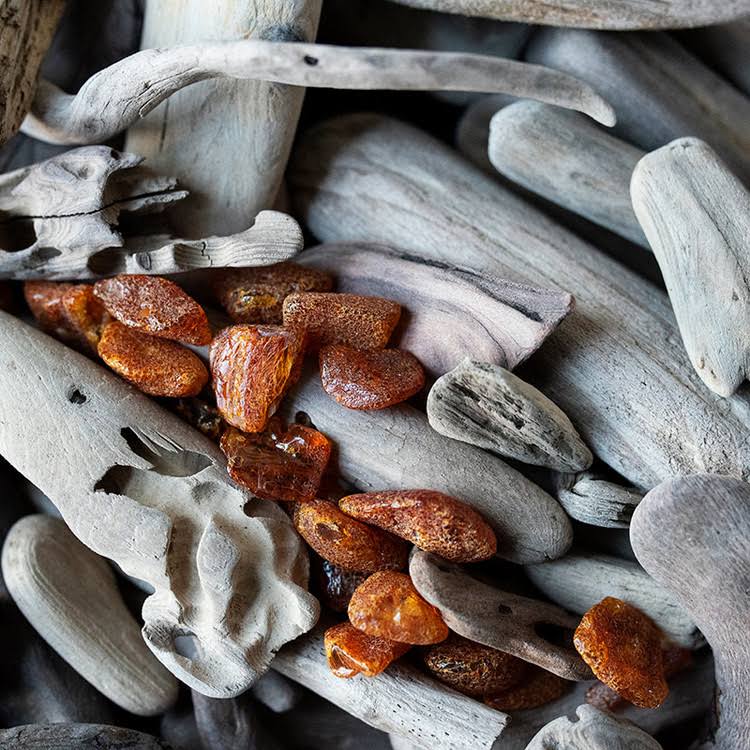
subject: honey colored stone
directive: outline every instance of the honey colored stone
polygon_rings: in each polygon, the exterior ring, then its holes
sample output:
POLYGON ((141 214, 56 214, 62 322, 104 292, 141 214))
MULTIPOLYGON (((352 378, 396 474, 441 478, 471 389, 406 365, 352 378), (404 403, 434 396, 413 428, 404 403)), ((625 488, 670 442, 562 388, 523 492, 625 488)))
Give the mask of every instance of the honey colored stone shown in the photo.
POLYGON ((92 285, 86 284, 79 284, 71 287, 63 295, 61 301, 63 320, 73 341, 80 350, 87 353, 96 354, 98 345, 103 328, 110 319, 104 307, 94 294, 92 285))
POLYGON ((496 553, 496 538, 493 530, 474 509, 457 499, 443 493, 431 490, 392 490, 352 495, 342 498, 339 504, 341 509, 348 515, 391 532, 409 541, 424 550, 458 563, 474 562, 490 558, 496 553))
POLYGON ((199 357, 179 343, 141 333, 114 320, 105 326, 98 345, 98 354, 111 369, 145 393, 156 396, 173 397, 196 396, 208 382, 208 372, 199 357))
POLYGON ((652 620, 635 607, 613 597, 607 597, 588 611, 583 617, 574 635, 574 645, 599 680, 630 702, 642 708, 656 708, 664 702, 668 693, 662 650, 662 634, 652 620))
POLYGON ((210 350, 210 362, 217 407, 225 420, 231 425, 246 433, 263 432, 269 419, 275 412, 287 389, 299 376, 303 351, 303 337, 297 333, 278 326, 235 325, 224 329, 214 338, 210 350))
POLYGON ((111 315, 125 325, 154 336, 176 340, 195 345, 207 345, 211 340, 211 330, 205 313, 201 306, 175 283, 161 277, 135 274, 131 275, 122 274, 115 277, 98 281, 94 284, 94 292, 111 315))
POLYGON ((334 503, 324 500, 313 500, 299 504, 295 509, 293 521, 296 529, 314 551, 324 559, 345 570, 366 573, 387 570, 403 570, 407 565, 409 549, 404 542, 383 531, 360 522, 340 510, 334 503))
POLYGON ((405 350, 393 349, 362 351, 343 345, 332 345, 321 348, 319 357, 321 380, 325 391, 340 404, 351 409, 368 410, 381 409, 401 402, 418 393, 424 385, 425 379, 424 370, 415 356, 405 350))
POLYGON ((535 708, 558 699, 571 688, 572 683, 554 674, 535 666, 530 666, 527 675, 515 686, 505 691, 492 695, 486 695, 484 701, 489 706, 500 711, 515 711, 535 708))
POLYGON ((347 571, 336 565, 315 555, 311 563, 315 572, 315 579, 317 583, 316 592, 323 605, 336 612, 346 612, 352 596, 357 587, 366 580, 369 574, 347 571))
POLYGON ((62 299, 65 293, 75 285, 63 282, 33 281, 25 281, 23 287, 24 298, 39 326, 42 330, 60 340, 70 342, 70 334, 62 303, 62 299))
POLYGON ((448 637, 449 631, 438 610, 427 602, 417 591, 408 575, 392 571, 380 571, 372 575, 356 589, 349 604, 348 613, 352 625, 367 634, 414 645, 429 645, 443 641, 448 637))
POLYGON ((308 348, 314 349, 333 344, 344 344, 360 350, 381 349, 385 347, 400 317, 401 308, 398 303, 379 297, 329 293, 307 292, 290 294, 283 302, 283 321, 286 328, 306 331, 308 348))
POLYGON ((327 629, 324 635, 324 645, 328 664, 333 674, 342 678, 350 678, 360 674, 370 678, 381 673, 393 662, 409 650, 409 644, 399 643, 382 638, 368 635, 345 622, 327 629))
POLYGON ((225 425, 220 413, 216 407, 198 398, 184 398, 175 402, 175 411, 187 422, 212 440, 218 442, 223 432, 225 425))
POLYGON ((237 483, 245 487, 258 497, 271 500, 300 502, 312 500, 316 494, 331 453, 331 444, 325 435, 312 428, 292 423, 286 430, 278 416, 270 419, 266 431, 259 433, 244 433, 232 427, 226 428, 221 438, 220 446, 227 459, 228 472, 237 483))

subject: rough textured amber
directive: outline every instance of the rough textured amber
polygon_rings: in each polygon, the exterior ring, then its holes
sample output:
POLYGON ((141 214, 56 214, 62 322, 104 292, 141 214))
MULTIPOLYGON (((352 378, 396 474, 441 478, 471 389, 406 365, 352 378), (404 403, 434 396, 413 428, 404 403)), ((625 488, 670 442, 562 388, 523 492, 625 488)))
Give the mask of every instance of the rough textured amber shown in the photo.
POLYGON ((588 611, 583 617, 574 635, 574 645, 598 679, 634 705, 645 708, 655 708, 662 704, 668 693, 661 645, 662 634, 652 620, 635 607, 613 597, 607 597, 588 611))
POLYGON ((290 294, 296 292, 326 292, 332 290, 333 282, 329 275, 316 269, 309 268, 290 262, 285 262, 269 266, 238 269, 228 269, 212 275, 212 288, 217 300, 234 321, 240 323, 282 323, 282 302, 290 294))
POLYGON ((63 295, 74 286, 69 283, 64 283, 41 281, 26 281, 23 288, 25 300, 41 329, 47 333, 65 341, 71 341, 71 336, 62 304, 63 295))
POLYGON ((95 297, 92 286, 87 284, 80 284, 73 286, 64 293, 61 300, 62 314, 70 335, 80 349, 96 354, 99 341, 103 328, 110 318, 100 301, 95 297))
POLYGON ((507 653, 476 643, 451 632, 447 640, 430 647, 424 655, 425 666, 440 681, 461 692, 474 697, 481 697, 489 693, 497 693, 507 690, 520 682, 527 672, 527 663, 507 653))
POLYGON ((297 530, 313 550, 324 559, 345 570, 367 573, 383 570, 400 570, 406 567, 409 549, 405 543, 385 532, 362 523, 345 514, 333 503, 326 500, 312 500, 296 506, 294 513, 294 524, 297 530))
POLYGON ((180 344, 144 334, 115 321, 107 324, 102 332, 97 352, 110 368, 144 392, 151 395, 170 397, 183 397, 197 395, 208 381, 208 371, 198 356, 180 344))
POLYGON ((178 414, 187 422, 212 440, 218 442, 224 429, 224 423, 217 408, 198 398, 184 398, 176 401, 174 407, 178 414))
POLYGON ((339 504, 344 513, 389 531, 411 542, 420 548, 452 561, 462 563, 479 561, 492 557, 496 551, 496 538, 492 529, 475 510, 457 499, 434 490, 393 490, 352 495, 342 498, 339 504))
POLYGON ((399 643, 382 638, 368 635, 346 622, 326 629, 324 636, 324 646, 329 667, 335 676, 342 678, 350 678, 360 673, 369 678, 382 672, 393 662, 409 650, 409 644, 399 643))
POLYGON ((401 307, 398 303, 378 297, 370 297, 347 294, 306 292, 289 294, 283 302, 283 321, 286 328, 306 331, 308 348, 314 349, 331 344, 344 344, 361 350, 380 349, 385 347, 399 319, 401 307))
POLYGON ((419 392, 424 385, 425 376, 421 364, 411 353, 396 349, 361 351, 345 345, 330 345, 322 348, 319 357, 321 380, 325 391, 339 403, 348 408, 360 410, 372 410, 385 408, 401 402, 419 392))
POLYGON ((217 406, 225 421, 245 432, 260 432, 264 430, 269 419, 275 412, 287 389, 299 375, 303 351, 302 336, 278 326, 237 325, 223 329, 211 343, 210 360, 217 406))
POLYGON ((352 595, 358 586, 367 578, 369 574, 345 570, 314 554, 311 562, 315 575, 315 579, 317 583, 316 592, 322 603, 329 608, 337 612, 346 612, 352 595))
POLYGON ((248 434, 231 427, 226 428, 221 438, 220 446, 227 458, 229 475, 237 482, 247 488, 259 498, 284 501, 308 501, 315 497, 331 453, 331 445, 326 436, 314 429, 293 423, 285 430, 279 417, 273 417, 264 432, 248 434))
POLYGON ((441 642, 447 638, 449 631, 438 610, 421 597, 407 574, 391 571, 379 571, 372 575, 356 589, 349 604, 348 613, 351 624, 367 634, 414 645, 428 645, 441 642))
POLYGON ((135 275, 119 275, 113 278, 100 280, 94 286, 94 293, 102 302, 109 313, 123 324, 154 336, 177 340, 194 345, 205 345, 211 341, 211 331, 205 312, 199 304, 174 283, 160 276, 135 275))
POLYGON ((515 686, 500 693, 485 696, 484 702, 491 707, 500 711, 513 711, 536 708, 559 698, 569 690, 573 683, 567 681, 554 674, 535 666, 528 665, 528 670, 525 677, 515 686))

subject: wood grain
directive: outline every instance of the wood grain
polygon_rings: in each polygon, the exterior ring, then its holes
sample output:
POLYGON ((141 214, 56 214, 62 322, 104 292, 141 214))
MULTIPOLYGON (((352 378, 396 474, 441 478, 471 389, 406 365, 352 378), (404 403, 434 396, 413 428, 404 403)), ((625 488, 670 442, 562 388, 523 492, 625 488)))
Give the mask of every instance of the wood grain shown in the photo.
POLYGON ((635 508, 644 495, 634 489, 608 480, 595 472, 584 472, 577 475, 564 475, 559 477, 556 496, 570 517, 583 523, 598 527, 624 529, 628 528, 635 508))
POLYGON ((52 723, 17 726, 7 729, 0 729, 0 748, 16 750, 68 750, 73 747, 79 750, 169 750, 167 745, 155 737, 130 729, 98 724, 56 724, 52 723))

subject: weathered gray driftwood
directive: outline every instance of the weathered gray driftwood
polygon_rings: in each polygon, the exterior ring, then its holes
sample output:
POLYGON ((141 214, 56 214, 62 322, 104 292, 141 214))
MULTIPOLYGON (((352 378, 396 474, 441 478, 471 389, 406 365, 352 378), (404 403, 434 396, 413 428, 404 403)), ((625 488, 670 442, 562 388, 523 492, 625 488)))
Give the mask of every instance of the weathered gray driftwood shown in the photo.
POLYGON ((42 515, 32 515, 17 521, 6 538, 2 553, 2 572, 8 589, 16 604, 40 635, 75 669, 113 702, 132 713, 148 716, 164 713, 177 699, 177 681, 156 659, 143 642, 138 624, 126 607, 117 588, 114 575, 108 563, 79 543, 61 520, 42 515))
POLYGON ((612 482, 595 472, 585 472, 578 475, 566 475, 558 478, 557 497, 569 516, 580 522, 599 527, 624 529, 629 527, 633 512, 644 495, 635 489, 612 482))
POLYGON ((99 724, 31 724, 0 730, 0 750, 68 750, 72 748, 79 750, 169 750, 168 746, 155 737, 134 730, 99 724))
POLYGON ((415 354, 430 375, 438 377, 457 365, 466 355, 513 369, 532 354, 573 309, 573 298, 563 292, 534 288, 499 279, 488 279, 468 269, 450 266, 407 254, 382 245, 360 243, 323 245, 305 251, 295 261, 332 273, 339 292, 379 296, 400 302, 406 313, 392 340, 394 344, 415 354))
POLYGON ((465 109, 458 122, 455 133, 455 147, 476 166, 494 177, 498 175, 489 158, 489 134, 491 120, 499 111, 518 100, 513 97, 502 94, 493 94, 477 98, 465 109))
POLYGON ((749 97, 750 95, 750 68, 747 64, 747 51, 750 44, 750 17, 729 23, 694 30, 689 34, 688 38, 695 53, 708 62, 749 97))
POLYGON ((466 358, 456 367, 437 380, 430 390, 427 401, 427 413, 430 425, 442 435, 487 449, 506 457, 564 472, 582 471, 590 466, 593 460, 591 453, 564 412, 538 390, 502 367, 466 358))
POLYGON ((307 583, 307 560, 301 543, 284 512, 274 504, 252 499, 229 480, 222 455, 213 443, 119 379, 81 355, 5 313, 0 313, 0 388, 6 396, 0 402, 0 453, 54 501, 77 538, 96 552, 116 561, 126 573, 149 583, 156 589, 143 603, 143 635, 149 647, 169 670, 196 690, 213 697, 230 697, 245 691, 264 670, 278 647, 313 626, 319 612, 316 600, 302 588, 307 583))
POLYGON ((450 629, 471 640, 505 652, 541 667, 565 679, 577 681, 592 679, 591 671, 573 647, 573 633, 579 622, 578 618, 552 604, 507 592, 473 578, 462 567, 450 563, 434 555, 415 548, 410 558, 409 573, 416 588, 425 599, 438 608, 450 629), (548 628, 555 634, 562 634, 567 646, 545 637, 544 628, 548 628))
POLYGON ((705 642, 692 619, 669 591, 654 581, 637 563, 607 555, 573 552, 558 560, 526 567, 527 574, 532 581, 549 599, 568 610, 581 615, 607 596, 613 596, 628 602, 648 615, 672 641, 685 648, 699 648, 705 642))
POLYGON ((163 715, 159 724, 159 736, 174 750, 205 750, 199 735, 191 700, 181 700, 177 705, 163 715))
POLYGON ((706 143, 694 138, 682 138, 649 154, 640 161, 633 175, 631 190, 634 209, 660 265, 686 350, 697 373, 710 389, 722 396, 732 396, 750 372, 750 280, 750 192, 706 143))
POLYGON ((485 275, 567 290, 576 296, 576 312, 544 343, 523 375, 563 409, 594 453, 636 486, 648 489, 662 478, 706 468, 735 476, 748 476, 750 412, 748 398, 737 396, 729 403, 707 392, 685 356, 667 297, 648 283, 581 241, 493 181, 436 140, 407 125, 377 115, 350 115, 323 123, 302 138, 290 175, 290 186, 300 215, 317 237, 326 241, 378 241, 435 261, 468 266, 485 275))
POLYGON ((721 750, 733 750, 744 745, 750 732, 750 684, 747 679, 750 669, 744 635, 750 625, 748 582, 750 578, 750 486, 743 482, 717 475, 696 475, 665 482, 648 493, 634 515, 630 534, 635 553, 647 572, 672 593, 700 628, 713 650, 716 666, 717 695, 716 718, 718 725, 708 746, 721 750))
POLYGON ((284 713, 294 708, 302 698, 302 690, 297 684, 289 680, 273 670, 269 670, 252 686, 251 691, 254 698, 275 713, 284 713))

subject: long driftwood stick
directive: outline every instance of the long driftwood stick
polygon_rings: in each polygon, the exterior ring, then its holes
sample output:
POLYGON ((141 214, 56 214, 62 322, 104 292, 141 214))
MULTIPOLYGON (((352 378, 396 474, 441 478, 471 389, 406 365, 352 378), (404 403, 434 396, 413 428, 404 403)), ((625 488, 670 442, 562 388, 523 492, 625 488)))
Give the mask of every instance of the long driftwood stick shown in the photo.
POLYGON ((578 309, 541 347, 523 374, 566 412, 593 452, 639 488, 648 489, 663 478, 707 467, 735 476, 748 476, 750 456, 747 434, 750 423, 750 401, 738 395, 728 403, 707 392, 686 358, 666 295, 560 227, 428 135, 396 121, 373 115, 352 115, 325 122, 302 138, 291 172, 291 187, 300 215, 318 238, 327 241, 378 241, 439 262, 469 266, 486 275, 565 290, 575 295, 578 309))

